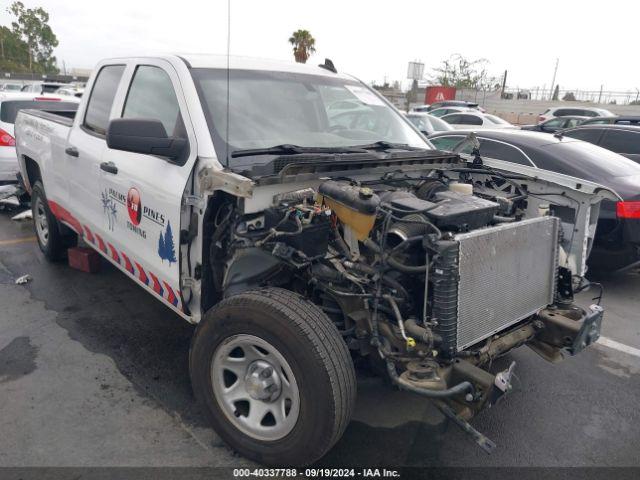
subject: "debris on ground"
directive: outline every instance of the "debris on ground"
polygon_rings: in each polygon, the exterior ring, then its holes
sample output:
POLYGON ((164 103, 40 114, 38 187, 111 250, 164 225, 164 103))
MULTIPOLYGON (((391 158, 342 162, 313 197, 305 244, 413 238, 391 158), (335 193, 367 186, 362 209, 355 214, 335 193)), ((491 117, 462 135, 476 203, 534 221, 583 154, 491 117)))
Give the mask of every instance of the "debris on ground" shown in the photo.
POLYGON ((19 221, 27 219, 32 219, 32 211, 30 210, 26 210, 12 217, 12 220, 17 221, 19 221))
POLYGON ((0 200, 2 200, 6 199, 10 197, 19 195, 21 191, 21 189, 15 185, 4 185, 0 186, 0 200))
POLYGON ((0 205, 8 206, 12 207, 16 207, 20 205, 20 202, 16 196, 8 196, 10 197, 0 199, 0 205))
POLYGON ((20 277, 15 280, 15 284, 20 285, 26 284, 27 283, 32 280, 32 279, 31 275, 27 274, 20 277))

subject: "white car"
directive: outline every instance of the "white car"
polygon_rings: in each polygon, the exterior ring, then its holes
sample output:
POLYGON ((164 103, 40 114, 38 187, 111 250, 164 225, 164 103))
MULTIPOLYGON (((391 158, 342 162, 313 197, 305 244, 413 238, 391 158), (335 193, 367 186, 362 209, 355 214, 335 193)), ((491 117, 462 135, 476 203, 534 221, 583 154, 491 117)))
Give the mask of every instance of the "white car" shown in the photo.
POLYGON ((411 107, 411 112, 428 112, 430 107, 430 104, 422 104, 424 105, 419 105, 412 108, 411 107))
POLYGON ((22 84, 16 83, 5 83, 0 85, 0 92, 18 92, 22 90, 23 86, 22 84))
POLYGON ((425 135, 430 135, 436 132, 443 131, 449 131, 454 129, 451 125, 439 118, 433 116, 427 113, 419 112, 411 112, 405 115, 409 120, 412 123, 425 135))
POLYGON ((81 98, 84 92, 84 88, 70 87, 64 87, 66 88, 61 88, 57 90, 56 90, 55 94, 58 95, 66 97, 72 97, 81 98))
POLYGON ((56 92, 60 88, 68 87, 70 85, 65 83, 53 82, 37 82, 24 85, 21 91, 27 93, 35 93, 39 94, 48 93, 52 93, 56 92))
POLYGON ((437 117, 442 117, 449 114, 461 112, 478 112, 478 109, 474 108, 467 107, 453 106, 446 106, 448 107, 443 107, 432 110, 428 112, 431 115, 437 117))
POLYGON ((589 107, 554 107, 548 109, 538 116, 538 124, 542 123, 554 117, 574 116, 597 117, 606 117, 615 116, 615 114, 605 109, 589 107))
POLYGON ((65 111, 75 111, 79 102, 76 97, 63 98, 48 94, 36 96, 30 93, 18 92, 5 93, 0 91, 0 184, 17 182, 16 175, 19 169, 15 146, 14 129, 14 124, 18 111, 22 109, 50 110, 61 113, 65 111))
POLYGON ((448 123, 455 129, 517 129, 517 127, 497 116, 476 111, 465 111, 446 115, 440 118, 448 123))

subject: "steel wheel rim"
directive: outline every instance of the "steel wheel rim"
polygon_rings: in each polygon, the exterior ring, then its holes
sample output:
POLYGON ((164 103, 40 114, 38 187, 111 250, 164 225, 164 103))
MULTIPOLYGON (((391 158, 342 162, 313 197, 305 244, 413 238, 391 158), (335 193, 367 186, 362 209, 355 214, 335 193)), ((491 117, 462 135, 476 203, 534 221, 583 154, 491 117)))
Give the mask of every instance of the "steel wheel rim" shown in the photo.
POLYGON ((35 210, 35 216, 34 220, 37 234, 40 242, 43 246, 47 246, 49 235, 49 229, 46 211, 42 201, 39 197, 36 199, 35 210))
POLYGON ((289 364, 276 348, 268 342, 256 336, 244 334, 239 334, 230 337, 220 344, 214 353, 211 364, 211 377, 215 399, 229 421, 243 433, 255 439, 266 441, 276 441, 288 435, 295 426, 299 415, 300 399, 297 383, 289 364))

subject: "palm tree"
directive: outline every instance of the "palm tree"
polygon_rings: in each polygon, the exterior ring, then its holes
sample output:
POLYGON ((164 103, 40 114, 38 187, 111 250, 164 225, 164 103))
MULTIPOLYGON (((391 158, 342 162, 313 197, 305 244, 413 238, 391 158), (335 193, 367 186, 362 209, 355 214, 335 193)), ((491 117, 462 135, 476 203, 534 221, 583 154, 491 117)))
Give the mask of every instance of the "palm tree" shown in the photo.
POLYGON ((315 40, 308 30, 298 29, 300 30, 295 31, 289 39, 289 41, 293 46, 293 50, 295 61, 299 63, 306 63, 311 54, 315 52, 315 40))

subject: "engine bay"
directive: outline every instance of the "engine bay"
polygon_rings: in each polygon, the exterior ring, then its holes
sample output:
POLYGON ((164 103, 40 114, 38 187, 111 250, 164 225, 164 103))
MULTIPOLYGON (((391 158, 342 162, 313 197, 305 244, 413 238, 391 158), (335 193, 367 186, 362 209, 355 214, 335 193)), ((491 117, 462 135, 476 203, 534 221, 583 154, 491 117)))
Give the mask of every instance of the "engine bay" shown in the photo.
MULTIPOLYGON (((589 314, 572 304, 574 286, 583 280, 574 274, 576 237, 565 233, 574 229, 586 207, 575 197, 542 181, 505 175, 489 168, 458 167, 431 170, 427 176, 392 172, 379 176, 326 178, 309 187, 275 192, 267 209, 243 213, 241 204, 222 201, 213 218, 214 232, 209 253, 216 289, 223 298, 255 287, 274 286, 296 291, 320 307, 337 328, 354 357, 363 358, 399 386, 431 398, 445 414, 468 430, 466 420, 509 391, 513 366, 497 375, 486 370, 494 359, 525 343, 551 361, 567 343, 566 325, 548 330, 548 318, 559 318, 579 325, 589 314), (548 307, 555 311, 551 317, 540 316, 548 307), (562 210, 564 219, 555 213, 562 210)), ((491 443, 476 432, 478 444, 489 450, 491 443)))

